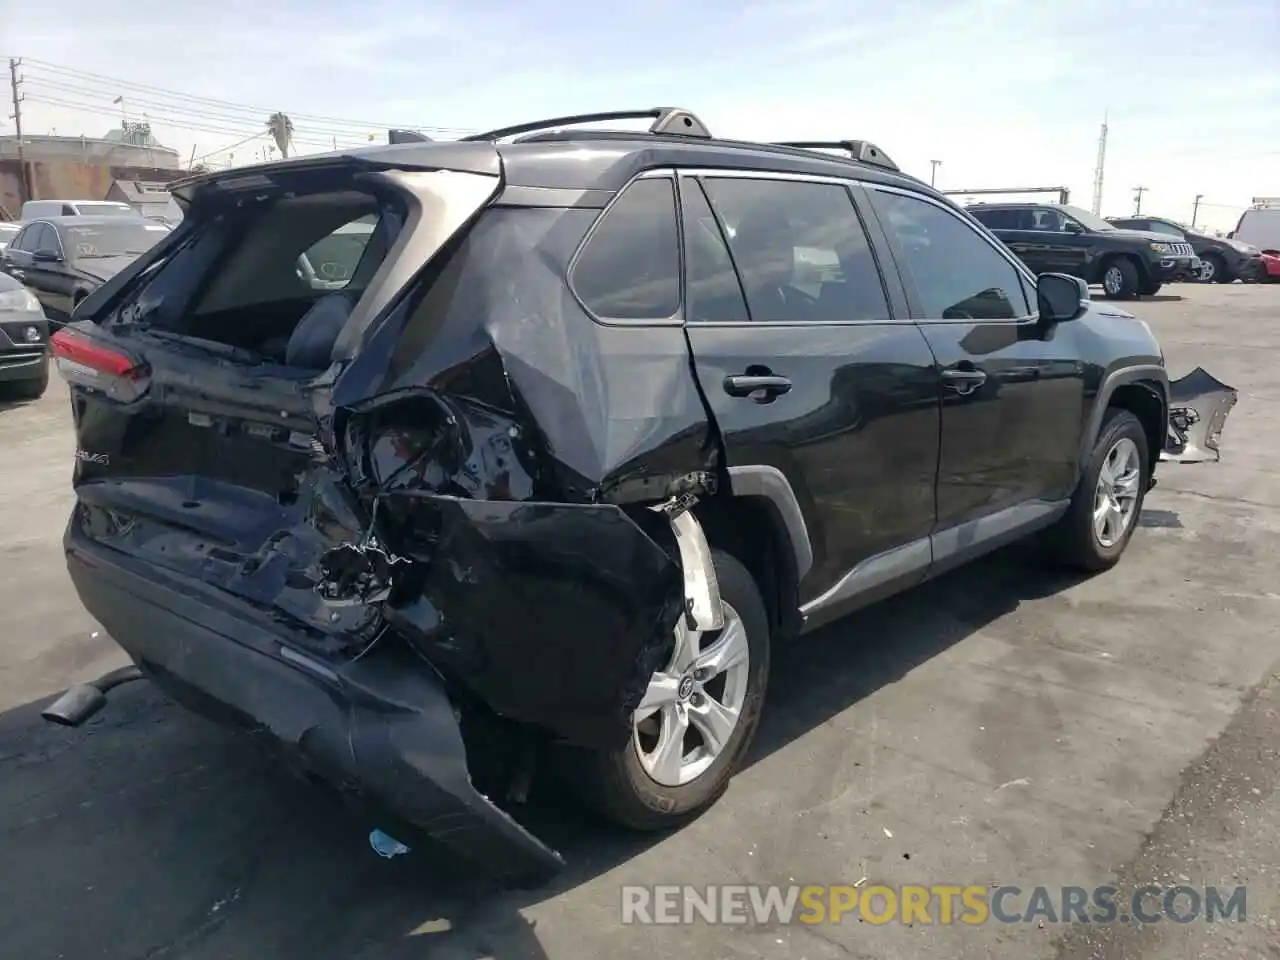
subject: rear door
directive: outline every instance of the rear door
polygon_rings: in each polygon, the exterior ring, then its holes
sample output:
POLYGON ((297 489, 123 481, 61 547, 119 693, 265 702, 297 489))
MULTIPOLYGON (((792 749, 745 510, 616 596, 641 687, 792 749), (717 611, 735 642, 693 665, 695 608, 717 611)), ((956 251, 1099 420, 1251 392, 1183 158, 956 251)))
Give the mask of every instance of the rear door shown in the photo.
POLYGON ((686 252, 686 325, 698 375, 720 431, 731 476, 763 471, 784 479, 800 506, 812 547, 812 562, 801 581, 801 604, 813 623, 836 615, 857 600, 922 575, 928 562, 927 537, 933 525, 939 415, 937 375, 928 345, 908 316, 896 281, 882 274, 871 237, 854 201, 856 188, 839 181, 728 171, 687 171, 679 179, 686 252))
POLYGON ((1009 531, 1050 513, 1052 504, 1069 496, 1074 486, 1084 413, 1084 368, 1072 325, 1043 325, 1037 315, 1033 285, 1005 251, 949 207, 914 192, 879 187, 869 191, 894 250, 915 317, 941 369, 943 391, 935 550, 936 563, 960 562, 985 545, 988 536, 1009 531))

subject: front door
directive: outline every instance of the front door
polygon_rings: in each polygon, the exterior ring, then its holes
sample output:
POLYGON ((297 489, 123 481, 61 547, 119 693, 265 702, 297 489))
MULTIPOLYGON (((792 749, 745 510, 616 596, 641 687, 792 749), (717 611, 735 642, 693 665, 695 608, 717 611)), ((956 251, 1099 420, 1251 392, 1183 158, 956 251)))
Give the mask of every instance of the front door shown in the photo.
POLYGON ((885 188, 869 190, 906 284, 912 311, 940 367, 943 393, 935 559, 941 566, 979 552, 990 536, 1015 531, 1051 513, 1074 489, 1084 413, 1084 371, 1070 325, 1044 325, 1036 315, 1033 283, 997 245, 957 213, 920 195, 885 188))
POLYGON ((764 469, 785 478, 802 510, 812 548, 812 564, 800 583, 802 608, 815 624, 902 582, 923 576, 928 560, 928 536, 933 526, 939 416, 937 375, 929 348, 919 329, 906 316, 906 303, 896 276, 881 269, 849 186, 837 180, 802 180, 757 173, 689 172, 679 180, 686 252, 685 319, 698 377, 721 433, 731 476, 764 469))

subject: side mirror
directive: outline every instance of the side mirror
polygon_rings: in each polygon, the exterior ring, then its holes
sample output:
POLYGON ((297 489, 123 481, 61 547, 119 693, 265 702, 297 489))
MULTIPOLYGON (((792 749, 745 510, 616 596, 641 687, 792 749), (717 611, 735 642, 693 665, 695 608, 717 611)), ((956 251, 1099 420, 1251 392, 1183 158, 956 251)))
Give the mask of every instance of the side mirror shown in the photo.
POLYGON ((32 252, 32 259, 36 262, 58 262, 62 259, 60 255, 52 250, 43 249, 32 252))
POLYGON ((1069 234, 1082 234, 1084 231, 1081 226, 1073 221, 1064 221, 1063 226, 1063 231, 1069 234))
POLYGON ((1084 280, 1070 275, 1054 273, 1045 273, 1038 276, 1036 287, 1039 312, 1042 319, 1051 322, 1059 323, 1074 320, 1082 314, 1090 300, 1088 285, 1084 280))

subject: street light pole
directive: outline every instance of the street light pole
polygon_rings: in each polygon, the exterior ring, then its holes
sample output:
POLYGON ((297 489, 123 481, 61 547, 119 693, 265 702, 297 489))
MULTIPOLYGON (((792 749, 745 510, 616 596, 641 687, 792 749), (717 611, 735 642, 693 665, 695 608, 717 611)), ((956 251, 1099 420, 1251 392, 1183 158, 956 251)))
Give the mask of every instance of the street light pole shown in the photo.
POLYGON ((1198 208, 1203 197, 1203 194, 1196 194, 1194 199, 1193 208, 1193 215, 1191 225, 1193 231, 1196 227, 1198 212, 1198 208))
POLYGON ((931 178, 930 183, 931 187, 936 185, 936 176, 938 167, 942 164, 942 160, 930 160, 931 166, 931 178))

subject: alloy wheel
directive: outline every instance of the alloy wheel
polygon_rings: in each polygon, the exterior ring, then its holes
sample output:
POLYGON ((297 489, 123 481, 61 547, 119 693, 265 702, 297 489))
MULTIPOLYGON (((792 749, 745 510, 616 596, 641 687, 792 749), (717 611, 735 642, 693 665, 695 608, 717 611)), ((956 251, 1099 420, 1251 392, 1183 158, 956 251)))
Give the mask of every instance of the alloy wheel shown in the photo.
POLYGON ((633 742, 643 769, 656 783, 666 787, 682 787, 703 774, 726 749, 741 719, 748 688, 750 657, 746 628, 740 616, 729 604, 724 605, 724 626, 718 631, 701 632, 689 629, 682 618, 676 628, 673 654, 666 667, 653 675, 642 701, 633 714, 633 742))
POLYGON ((1109 450, 1103 461, 1096 485, 1093 519, 1095 537, 1103 548, 1109 549, 1121 541, 1132 525, 1136 512, 1141 480, 1141 466, 1138 448, 1132 439, 1122 436, 1109 450))
POLYGON ((1103 285, 1106 292, 1110 295, 1116 295, 1120 293, 1123 286, 1123 273, 1118 266, 1113 265, 1108 268, 1104 274, 1103 285))

